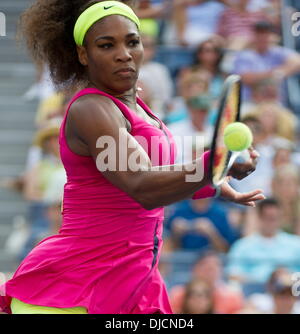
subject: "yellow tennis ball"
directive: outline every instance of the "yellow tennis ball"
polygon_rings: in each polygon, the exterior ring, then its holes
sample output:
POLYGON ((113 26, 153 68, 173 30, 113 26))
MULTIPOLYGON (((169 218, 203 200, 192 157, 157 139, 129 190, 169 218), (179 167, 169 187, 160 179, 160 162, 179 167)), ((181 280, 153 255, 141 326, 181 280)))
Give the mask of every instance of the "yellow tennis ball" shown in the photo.
POLYGON ((253 139, 253 136, 251 131, 249 127, 243 123, 239 122, 235 122, 230 124, 224 129, 224 142, 229 151, 242 151, 249 148, 249 147, 252 143, 253 139))

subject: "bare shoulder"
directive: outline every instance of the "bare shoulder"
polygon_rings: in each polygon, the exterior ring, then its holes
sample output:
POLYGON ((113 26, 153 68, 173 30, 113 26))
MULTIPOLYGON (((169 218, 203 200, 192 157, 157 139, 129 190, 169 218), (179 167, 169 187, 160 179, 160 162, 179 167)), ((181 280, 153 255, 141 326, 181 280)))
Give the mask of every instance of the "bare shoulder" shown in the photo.
POLYGON ((75 101, 72 105, 69 111, 71 123, 78 124, 82 125, 82 121, 86 124, 93 123, 98 120, 99 122, 102 118, 103 123, 106 121, 115 121, 118 127, 126 128, 128 132, 131 132, 131 124, 128 119, 124 116, 122 112, 113 101, 109 98, 101 95, 92 94, 83 96, 75 101))
POLYGON ((92 123, 99 119, 108 118, 114 119, 117 121, 121 119, 121 111, 117 107, 112 100, 104 96, 93 94, 87 95, 81 97, 74 102, 71 106, 69 110, 69 117, 72 122, 79 123, 77 122, 84 123, 92 123))

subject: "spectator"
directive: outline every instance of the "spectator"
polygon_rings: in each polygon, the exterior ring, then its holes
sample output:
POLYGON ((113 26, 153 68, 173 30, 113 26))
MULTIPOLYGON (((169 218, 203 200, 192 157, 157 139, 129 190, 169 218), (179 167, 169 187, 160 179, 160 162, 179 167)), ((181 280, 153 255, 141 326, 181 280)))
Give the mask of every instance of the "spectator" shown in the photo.
POLYGON ((31 235, 21 256, 24 257, 31 248, 41 239, 48 235, 49 231, 49 221, 47 215, 47 207, 45 204, 44 199, 45 193, 51 179, 51 177, 56 171, 64 169, 60 159, 58 139, 60 125, 60 121, 52 120, 48 125, 37 132, 35 138, 34 143, 42 149, 43 156, 41 160, 31 169, 25 174, 24 181, 24 190, 23 194, 25 199, 29 202, 29 220, 31 224, 31 235))
MULTIPOLYGON (((65 91, 61 91, 54 94, 40 102, 37 111, 35 120, 35 124, 39 130, 40 129, 45 127, 53 120, 59 122, 63 119, 64 114, 72 95, 76 93, 79 88, 75 87, 67 92, 65 91)), ((25 171, 28 171, 38 163, 42 157, 41 147, 37 145, 32 145, 29 149, 26 164, 25 171)))
POLYGON ((140 19, 141 28, 141 32, 151 36, 154 38, 158 37, 160 33, 160 27, 158 19, 163 18, 166 14, 167 7, 167 3, 154 4, 149 0, 139 0, 135 10, 137 15, 140 19))
POLYGON ((213 36, 216 34, 218 22, 221 14, 226 7, 218 1, 188 0, 176 0, 174 4, 174 21, 177 35, 178 43, 185 46, 195 46, 213 36))
POLYGON ((259 118, 257 114, 251 113, 249 113, 242 118, 242 122, 244 123, 250 128, 253 135, 253 140, 252 145, 257 149, 261 143, 262 143, 264 138, 263 135, 264 135, 263 132, 262 125, 259 118))
POLYGON ((273 103, 262 103, 258 105, 250 113, 258 116, 262 127, 262 132, 264 136, 263 140, 265 144, 273 142, 276 138, 280 137, 285 138, 291 141, 294 141, 296 137, 296 133, 297 125, 298 121, 295 115, 289 110, 277 104, 273 103))
POLYGON ((224 73, 220 67, 223 57, 224 53, 221 41, 215 38, 210 39, 206 40, 199 44, 195 52, 195 61, 193 65, 182 70, 180 74, 181 78, 191 73, 204 72, 204 71, 210 74, 210 78, 208 90, 208 94, 212 97, 212 107, 210 111, 209 116, 208 123, 214 126, 216 119, 216 110, 219 99, 223 86, 224 81, 226 77, 226 73, 224 73))
POLYGON ((209 146, 212 138, 213 128, 207 125, 207 119, 211 104, 211 100, 209 96, 205 95, 194 96, 186 100, 186 104, 188 111, 188 118, 169 125, 169 129, 172 133, 177 146, 177 152, 176 163, 184 163, 192 161, 194 153, 199 156, 205 147, 209 146))
POLYGON ((65 170, 63 169, 59 169, 52 174, 48 184, 45 190, 44 201, 47 207, 47 216, 50 223, 49 230, 49 234, 52 235, 58 234, 61 226, 62 220, 62 215, 61 213, 63 209, 63 205, 62 201, 64 188, 65 183, 67 182, 65 170))
POLYGON ((224 10, 220 17, 218 24, 218 28, 217 33, 225 39, 227 48, 233 50, 239 50, 243 49, 248 46, 252 42, 253 36, 253 31, 252 26, 257 22, 266 19, 262 11, 249 11, 248 8, 249 0, 236 0, 232 5, 232 6, 224 10))
POLYGON ((281 206, 282 214, 282 229, 288 232, 300 235, 300 184, 299 169, 295 165, 289 164, 285 164, 276 169, 273 177, 272 184, 273 196, 277 199, 281 206))
POLYGON ((56 90, 50 76, 50 72, 48 66, 45 64, 41 63, 37 63, 36 66, 36 81, 28 90, 23 96, 25 100, 29 100, 38 99, 40 102, 55 94, 56 90))
POLYGON ((209 285, 203 280, 198 279, 190 282, 186 285, 185 293, 184 297, 182 310, 181 314, 211 314, 215 313, 214 311, 213 296, 213 292, 209 285))
POLYGON ((244 117, 252 110, 257 107, 257 104, 268 103, 280 104, 280 88, 277 81, 271 78, 263 79, 257 82, 251 86, 252 92, 252 99, 249 101, 243 102, 241 106, 241 113, 244 117))
POLYGON ((168 124, 172 123, 188 118, 188 111, 186 102, 188 99, 202 95, 208 95, 211 77, 208 71, 202 71, 192 72, 188 72, 184 75, 178 77, 177 88, 177 95, 173 98, 171 103, 169 106, 169 113, 167 116, 167 122, 168 124))
POLYGON ((281 33, 281 0, 250 0, 248 6, 248 10, 252 12, 262 11, 265 15, 267 19, 267 21, 271 22, 275 27, 277 32, 281 33))
POLYGON ((55 114, 55 116, 58 114, 62 107, 64 98, 64 94, 61 92, 55 92, 55 93, 41 101, 37 109, 35 120, 35 124, 37 128, 40 128, 44 126, 50 118, 51 119, 55 114))
POLYGON ((210 199, 203 199, 199 200, 188 200, 180 202, 166 223, 166 227, 171 233, 171 237, 174 243, 174 247, 189 250, 202 250, 208 248, 213 248, 221 252, 226 252, 231 244, 238 238, 238 233, 231 226, 228 220, 226 212, 217 202, 210 199))
MULTIPOLYGON (((233 186, 239 190, 247 188, 254 184, 260 188, 264 189, 264 193, 274 197, 279 198, 275 193, 272 185, 275 171, 286 167, 285 165, 297 162, 298 153, 293 152, 295 145, 287 139, 282 138, 278 138, 272 142, 272 146, 256 146, 260 152, 261 156, 255 172, 255 177, 250 176, 246 183, 243 182, 242 187, 233 181, 231 182, 233 186)), ((244 212, 246 213, 243 219, 243 235, 245 236, 257 231, 257 225, 258 219, 255 210, 247 209, 244 212)), ((260 126, 258 120, 259 119, 247 115, 246 122, 250 127, 256 138, 259 136, 257 131, 255 129, 255 122, 258 122, 258 126, 256 128, 260 126)), ((283 226, 290 226, 290 222, 284 223, 285 219, 283 219, 283 226)), ((254 140, 254 145, 256 145, 256 140, 254 140)), ((286 189, 284 189, 283 194, 285 193, 286 189)), ((289 229, 283 228, 287 231, 289 229)), ((298 234, 295 229, 294 232, 298 234)))
POLYGON ((243 313, 253 313, 276 314, 300 314, 300 304, 296 297, 292 293, 292 289, 293 283, 292 279, 291 274, 286 268, 282 267, 276 269, 271 275, 267 283, 267 289, 266 293, 255 293, 250 296, 248 300, 246 308, 243 313))
POLYGON ((282 210, 277 200, 270 198, 260 202, 258 205, 258 231, 252 235, 243 238, 235 242, 232 246, 228 255, 228 259, 227 274, 231 280, 235 280, 241 283, 258 283, 265 284, 272 272, 279 266, 284 265, 292 271, 299 271, 300 267, 299 255, 300 247, 300 237, 283 232, 280 228, 282 214, 282 210))
POLYGON ((152 96, 152 102, 151 106, 154 111, 158 116, 158 117, 163 119, 165 118, 166 108, 173 94, 173 85, 168 68, 164 65, 154 61, 153 60, 156 50, 156 39, 148 35, 142 35, 142 40, 144 48, 144 57, 143 64, 140 70, 139 79, 141 81, 147 86, 150 91, 150 95, 152 96))
POLYGON ((242 120, 252 129, 254 136, 254 140, 253 144, 260 155, 256 170, 247 178, 238 182, 232 179, 231 183, 237 191, 247 191, 254 184, 263 190, 266 195, 272 195, 271 184, 273 172, 273 159, 274 155, 279 148, 286 145, 294 140, 296 136, 296 128, 297 120, 294 114, 293 114, 287 109, 274 103, 261 103, 251 110, 242 120))
POLYGON ((262 189, 265 195, 271 195, 271 190, 272 170, 272 162, 274 151, 273 146, 269 143, 265 143, 265 135, 259 116, 256 114, 249 113, 242 119, 245 124, 249 126, 253 134, 253 145, 260 155, 257 166, 255 171, 245 179, 238 182, 231 178, 230 184, 238 191, 250 189, 254 185, 262 189))
POLYGON ((295 152, 296 145, 292 142, 281 137, 279 141, 278 139, 274 144, 275 150, 272 161, 274 170, 278 169, 286 165, 291 164, 297 164, 299 159, 299 153, 295 152))
MULTIPOLYGON (((213 251, 207 251, 200 255, 200 256, 193 267, 192 272, 192 280, 199 280, 205 282, 213 291, 213 303, 215 312, 222 314, 230 314, 238 312, 243 306, 243 296, 239 289, 237 289, 224 281, 223 276, 223 264, 219 254, 213 251)), ((170 289, 170 300, 174 313, 181 313, 186 287, 183 285, 177 285, 170 289)))
POLYGON ((38 129, 48 124, 47 123, 50 119, 55 118, 63 117, 67 106, 71 98, 77 91, 77 87, 74 87, 74 89, 66 91, 59 91, 44 99, 40 102, 36 113, 35 124, 38 129))
MULTIPOLYGON (((300 55, 289 49, 282 47, 273 45, 273 27, 270 23, 263 21, 255 24, 254 28, 254 33, 253 48, 238 52, 235 59, 233 68, 234 72, 241 75, 244 84, 243 99, 249 101, 252 97, 251 85, 252 86, 263 79, 272 78, 276 80, 280 83, 286 78, 300 71, 300 55)), ((284 101, 283 89, 281 86, 281 101, 284 101)))
POLYGON ((290 274, 282 270, 280 271, 274 272, 270 279, 269 284, 269 288, 273 301, 273 306, 270 311, 274 314, 300 314, 300 307, 299 302, 297 302, 296 296, 293 296, 292 291, 293 282, 290 274))
POLYGON ((187 100, 187 103, 189 118, 170 125, 169 128, 173 135, 177 145, 177 163, 186 163, 191 161, 195 155, 199 157, 203 149, 209 146, 211 142, 213 130, 211 126, 207 126, 207 121, 210 105, 210 99, 206 96, 199 96, 187 100))
POLYGON ((49 181, 49 176, 52 170, 63 167, 60 158, 58 140, 59 133, 61 120, 54 119, 44 127, 37 131, 34 140, 34 145, 39 147, 42 149, 43 157, 41 161, 32 169, 27 173, 26 178, 25 184, 24 195, 25 199, 29 200, 38 201, 43 199, 45 189, 49 181))

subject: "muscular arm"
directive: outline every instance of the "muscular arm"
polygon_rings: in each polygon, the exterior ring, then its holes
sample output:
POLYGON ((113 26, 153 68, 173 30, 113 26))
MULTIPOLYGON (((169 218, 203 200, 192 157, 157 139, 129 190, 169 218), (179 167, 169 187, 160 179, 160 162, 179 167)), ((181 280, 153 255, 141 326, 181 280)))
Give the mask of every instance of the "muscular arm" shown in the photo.
POLYGON ((173 19, 176 30, 178 36, 177 37, 179 42, 184 42, 184 35, 187 23, 186 8, 189 4, 189 1, 175 0, 173 10, 173 19))
MULTIPOLYGON (((120 117, 120 112, 111 100, 101 96, 95 96, 92 98, 78 100, 71 106, 69 113, 69 121, 73 131, 87 146, 90 154, 105 178, 113 184, 127 193, 144 207, 149 210, 176 202, 185 199, 189 197, 200 188, 208 184, 207 176, 196 182, 187 182, 186 177, 189 175, 194 175, 196 170, 189 172, 183 168, 179 172, 169 166, 157 167, 152 166, 149 157, 133 136, 128 133, 125 128, 125 123, 122 117, 120 117), (107 146, 100 147, 96 144, 98 139, 103 136, 108 136, 115 145, 111 146, 112 150, 109 151, 107 146), (103 170, 105 166, 100 157, 108 153, 108 157, 113 162, 115 157, 115 170, 103 170), (140 156, 140 170, 134 171, 130 164, 133 155, 140 156), (126 168, 120 170, 119 165, 120 161, 126 168), (122 137, 119 136, 119 130, 122 130, 122 137), (124 154, 123 159, 118 158, 124 154), (126 147, 129 147, 125 155, 126 147), (115 146, 115 153, 113 149, 115 146)), ((202 167, 202 159, 198 159, 194 161, 199 171, 202 167)))
POLYGON ((277 69, 282 70, 283 72, 284 77, 287 77, 296 73, 300 72, 300 56, 297 54, 293 54, 289 56, 284 64, 278 67, 277 69))
POLYGON ((251 72, 251 71, 241 74, 241 78, 244 84, 249 85, 254 85, 265 79, 270 78, 271 74, 272 76, 272 71, 270 70, 271 71, 255 72, 251 72))

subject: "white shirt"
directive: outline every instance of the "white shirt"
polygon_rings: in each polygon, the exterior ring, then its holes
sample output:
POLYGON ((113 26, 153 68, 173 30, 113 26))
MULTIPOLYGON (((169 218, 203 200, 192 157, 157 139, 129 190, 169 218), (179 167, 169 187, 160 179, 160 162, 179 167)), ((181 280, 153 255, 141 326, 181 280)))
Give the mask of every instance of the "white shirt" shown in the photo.
MULTIPOLYGON (((255 293, 249 297, 249 301, 254 307, 258 312, 269 314, 273 314, 274 312, 274 301, 272 295, 267 294, 255 293)), ((300 302, 297 300, 294 304, 290 314, 300 314, 300 302)))
POLYGON ((198 147, 198 151, 200 155, 204 151, 204 147, 211 142, 213 132, 211 127, 207 126, 205 127, 204 131, 200 132, 194 127, 190 119, 184 119, 184 120, 173 123, 167 126, 171 132, 174 138, 177 148, 176 163, 180 164, 184 164, 193 161, 193 143, 195 142, 195 138, 197 137, 198 147))

